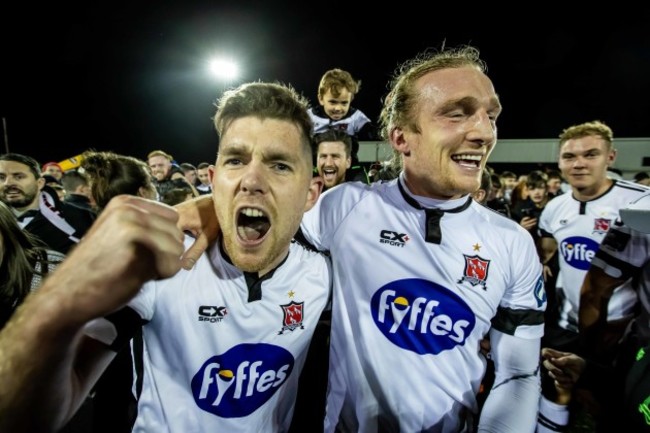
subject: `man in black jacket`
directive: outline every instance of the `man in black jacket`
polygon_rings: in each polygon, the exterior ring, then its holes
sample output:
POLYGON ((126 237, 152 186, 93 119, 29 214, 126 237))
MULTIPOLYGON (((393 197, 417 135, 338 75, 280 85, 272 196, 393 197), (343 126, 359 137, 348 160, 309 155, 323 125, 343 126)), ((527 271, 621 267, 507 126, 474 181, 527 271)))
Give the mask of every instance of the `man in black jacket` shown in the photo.
POLYGON ((46 185, 44 180, 41 176, 40 167, 37 161, 30 157, 15 153, 0 154, 0 199, 10 206, 16 217, 21 228, 32 233, 45 243, 50 248, 66 255, 78 242, 95 220, 95 214, 91 211, 62 202, 54 190, 46 185))

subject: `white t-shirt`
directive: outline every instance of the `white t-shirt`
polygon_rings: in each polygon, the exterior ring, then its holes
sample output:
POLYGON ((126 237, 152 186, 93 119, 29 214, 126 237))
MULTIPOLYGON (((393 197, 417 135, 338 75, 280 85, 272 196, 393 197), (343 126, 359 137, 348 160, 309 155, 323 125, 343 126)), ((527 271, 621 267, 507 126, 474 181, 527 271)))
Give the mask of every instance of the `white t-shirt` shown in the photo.
POLYGON ((257 276, 246 275, 223 258, 219 247, 215 246, 201 257, 191 271, 181 271, 170 279, 147 283, 129 305, 146 323, 143 327, 143 386, 138 402, 138 413, 133 432, 286 432, 291 421, 298 380, 315 327, 330 297, 331 285, 331 264, 323 254, 311 251, 293 242, 288 256, 282 264, 255 284, 261 291, 257 300, 249 300, 250 286, 257 276))
MULTIPOLYGON (((479 354, 479 341, 488 334, 491 326, 510 337, 502 340, 536 343, 531 346, 538 349, 543 330, 543 313, 546 303, 540 264, 530 235, 515 222, 474 202, 467 196, 457 200, 439 201, 417 198, 420 204, 405 190, 401 190, 396 180, 368 185, 349 181, 327 191, 312 210, 306 213, 301 227, 307 239, 319 248, 331 251, 334 275, 329 383, 325 431, 372 433, 383 432, 458 432, 477 410, 476 396, 485 371, 486 360, 479 354), (426 214, 420 207, 446 209, 440 221, 441 242, 437 244, 425 242, 426 214)), ((530 398, 507 391, 500 408, 518 413, 512 431, 533 431, 536 420, 539 388, 536 376, 539 356, 533 348, 532 363, 518 373, 530 380, 530 398)), ((500 369, 508 368, 510 360, 495 360, 500 369)), ((509 377, 503 390, 517 382, 517 378, 509 377)), ((518 353, 515 343, 512 353, 518 353)))
MULTIPOLYGON (((584 277, 596 252, 607 231, 619 217, 619 210, 649 190, 645 187, 628 181, 615 180, 611 188, 604 194, 597 198, 587 202, 576 200, 571 193, 563 194, 549 201, 539 217, 539 228, 541 237, 553 237, 557 243, 560 269, 556 285, 559 313, 559 326, 570 331, 578 332, 578 319, 580 291, 584 277)), ((608 320, 616 320, 631 317, 638 297, 628 282, 616 289, 608 305, 608 320)))

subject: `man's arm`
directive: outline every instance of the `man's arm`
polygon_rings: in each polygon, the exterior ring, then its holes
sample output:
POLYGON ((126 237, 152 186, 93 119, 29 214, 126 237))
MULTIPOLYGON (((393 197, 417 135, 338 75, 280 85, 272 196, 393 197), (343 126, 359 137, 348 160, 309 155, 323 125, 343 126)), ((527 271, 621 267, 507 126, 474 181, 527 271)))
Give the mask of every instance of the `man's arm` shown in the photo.
POLYGON ((539 256, 543 267, 543 273, 545 281, 552 276, 552 272, 548 264, 547 264, 551 259, 557 250, 557 243, 554 238, 544 236, 539 238, 537 247, 539 256))
POLYGON ((490 332, 491 355, 495 366, 495 378, 494 383, 483 407, 478 432, 507 433, 531 433, 535 430, 536 424, 540 393, 539 365, 540 339, 526 339, 506 334, 492 328, 490 332))
POLYGON ((0 432, 41 432, 54 431, 72 416, 112 358, 107 346, 83 336, 83 327, 91 320, 102 317, 122 306, 137 293, 141 285, 150 279, 171 277, 180 269, 180 258, 183 251, 183 234, 176 226, 178 216, 172 208, 156 202, 129 196, 121 196, 112 200, 81 242, 55 271, 44 282, 41 289, 27 298, 0 334, 0 432))
POLYGON ((607 314, 608 303, 616 287, 620 286, 626 279, 624 278, 615 278, 609 275, 602 269, 592 265, 585 275, 581 289, 579 316, 579 324, 581 333, 585 332, 597 325, 599 321, 606 322, 607 314))
POLYGON ((624 333, 629 320, 621 320, 608 323, 608 304, 614 290, 627 280, 630 274, 625 277, 613 277, 593 262, 601 263, 597 256, 593 260, 589 269, 585 275, 581 289, 579 309, 579 325, 581 337, 584 343, 584 348, 591 356, 600 359, 614 348, 624 333))

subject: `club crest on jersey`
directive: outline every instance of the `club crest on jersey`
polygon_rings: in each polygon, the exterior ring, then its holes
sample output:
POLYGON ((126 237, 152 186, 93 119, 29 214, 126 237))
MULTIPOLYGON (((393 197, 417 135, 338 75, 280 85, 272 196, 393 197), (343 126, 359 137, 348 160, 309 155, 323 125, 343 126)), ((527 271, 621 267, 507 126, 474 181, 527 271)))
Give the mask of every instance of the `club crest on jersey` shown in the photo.
POLYGON ((603 234, 607 232, 609 230, 611 223, 612 219, 601 218, 598 218, 594 219, 594 224, 593 233, 603 234))
POLYGON ((283 325, 281 329, 278 334, 282 334, 286 331, 293 331, 298 328, 304 329, 303 320, 304 302, 297 303, 292 300, 289 304, 280 305, 283 311, 284 316, 283 319, 283 325))
POLYGON ((465 262, 464 275, 457 283, 462 283, 465 281, 469 282, 472 286, 481 285, 485 291, 487 290, 486 283, 490 261, 482 258, 477 255, 469 256, 464 254, 465 262))

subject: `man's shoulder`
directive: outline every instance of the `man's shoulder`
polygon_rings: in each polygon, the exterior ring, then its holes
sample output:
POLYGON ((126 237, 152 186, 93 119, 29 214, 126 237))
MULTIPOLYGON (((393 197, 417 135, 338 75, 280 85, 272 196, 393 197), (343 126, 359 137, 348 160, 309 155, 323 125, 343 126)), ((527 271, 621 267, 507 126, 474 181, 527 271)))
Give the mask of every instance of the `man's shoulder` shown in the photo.
POLYGON ((650 187, 638 184, 630 181, 622 180, 616 180, 612 189, 614 191, 613 198, 616 197, 625 201, 629 201, 634 199, 650 192, 650 187))
POLYGON ((88 208, 65 202, 61 202, 61 209, 63 217, 70 224, 77 229, 84 228, 88 228, 95 220, 97 216, 96 212, 88 208))
POLYGON ((542 212, 548 215, 552 212, 554 212, 563 207, 567 206, 572 203, 576 203, 576 201, 573 197, 571 192, 566 192, 548 201, 542 212))
POLYGON ((322 194, 320 199, 327 203, 338 204, 345 206, 349 203, 355 205, 363 199, 375 194, 383 194, 391 185, 395 183, 393 180, 376 182, 368 184, 361 181, 346 181, 331 188, 322 194))

